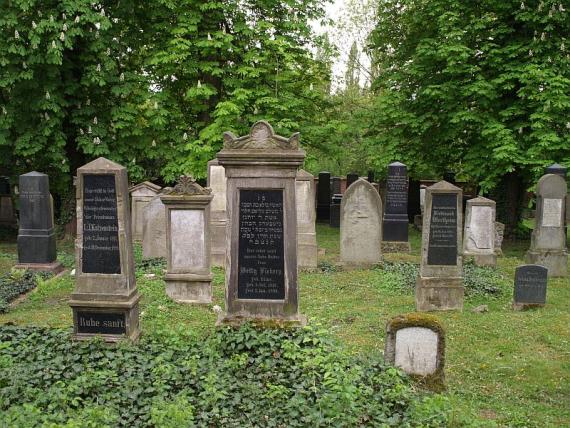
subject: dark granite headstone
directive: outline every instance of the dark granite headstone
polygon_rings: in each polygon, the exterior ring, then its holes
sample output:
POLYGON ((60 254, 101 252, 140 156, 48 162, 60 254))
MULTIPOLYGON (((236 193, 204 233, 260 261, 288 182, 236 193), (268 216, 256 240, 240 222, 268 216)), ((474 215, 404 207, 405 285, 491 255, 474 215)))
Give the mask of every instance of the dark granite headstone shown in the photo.
POLYGON ((367 175, 367 181, 371 183, 373 183, 375 179, 375 176, 374 171, 370 170, 367 175))
POLYGON ((348 173, 347 176, 346 188, 348 189, 349 186, 353 183, 359 179, 359 175, 356 173, 348 173))
POLYGON ((85 174, 83 181, 84 187, 83 192, 84 196, 83 205, 83 239, 82 272, 86 273, 121 274, 120 252, 118 234, 117 201, 115 182, 115 176, 111 174, 85 174))
POLYGON ((330 212, 331 190, 331 174, 328 172, 320 172, 319 175, 317 193, 317 221, 320 222, 328 223, 330 219, 330 212))
POLYGON ((23 265, 28 264, 49 264, 54 262, 57 257, 51 198, 49 190, 49 176, 35 171, 19 176, 20 217, 18 237, 18 263, 23 265))
POLYGON ((408 191, 407 168, 403 163, 395 162, 388 166, 388 172, 386 190, 385 212, 383 219, 383 241, 408 242, 408 191))
POLYGON ((122 335, 126 334, 126 313, 124 312, 83 311, 78 310, 76 315, 77 317, 77 333, 82 334, 103 334, 122 335))
POLYGON ((567 174, 567 168, 564 166, 556 163, 549 166, 545 168, 545 174, 554 174, 562 176, 564 178, 566 178, 567 174))
POLYGON ((428 247, 427 265, 457 265, 457 217, 457 195, 453 194, 433 194, 428 247))
POLYGON ((333 195, 331 202, 330 209, 330 223, 329 223, 331 227, 340 228, 341 207, 342 199, 342 194, 338 193, 333 195))
POLYGON ((10 195, 11 193, 11 191, 9 181, 7 177, 0 177, 0 195, 10 195))
POLYGON ((514 291, 514 305, 543 306, 546 302, 547 278, 547 268, 539 265, 524 265, 517 267, 515 272, 514 291))
POLYGON ((241 189, 239 205, 239 247, 238 270, 238 299, 247 299, 281 300, 285 298, 283 212, 283 190, 249 190, 241 189))
POLYGON ((331 193, 333 196, 341 193, 341 178, 339 177, 332 177, 331 184, 331 193))
POLYGON ((414 220, 416 216, 421 214, 420 189, 420 181, 410 179, 408 185, 408 221, 410 224, 414 224, 414 220))

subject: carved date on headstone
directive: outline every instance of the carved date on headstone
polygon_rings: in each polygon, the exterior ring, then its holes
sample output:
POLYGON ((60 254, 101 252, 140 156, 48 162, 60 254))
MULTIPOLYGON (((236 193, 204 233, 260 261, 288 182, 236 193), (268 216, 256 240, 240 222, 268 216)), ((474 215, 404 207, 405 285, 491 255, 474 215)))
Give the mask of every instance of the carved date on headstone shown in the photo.
POLYGON ((433 194, 428 248, 427 264, 431 265, 456 265, 457 261, 457 195, 453 194, 433 194))

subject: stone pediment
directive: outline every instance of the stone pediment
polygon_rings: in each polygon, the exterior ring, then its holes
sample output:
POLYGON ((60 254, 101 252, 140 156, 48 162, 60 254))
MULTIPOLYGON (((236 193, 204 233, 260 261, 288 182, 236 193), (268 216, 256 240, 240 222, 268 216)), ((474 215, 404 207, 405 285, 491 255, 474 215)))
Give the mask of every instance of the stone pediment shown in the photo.
POLYGON ((433 191, 461 191, 461 188, 458 187, 444 180, 442 180, 438 182, 427 188, 430 190, 433 191))
POLYGON ((210 188, 201 186, 195 181, 193 177, 188 175, 185 175, 180 177, 177 183, 174 187, 168 194, 171 195, 210 195, 212 191, 210 188))
POLYGON ((108 171, 110 173, 123 170, 125 167, 103 157, 99 157, 91 162, 79 168, 78 167, 78 171, 82 171, 86 170, 91 171, 99 171, 104 172, 108 171))
POLYGON ((267 122, 262 120, 254 124, 251 129, 250 134, 245 136, 239 137, 230 132, 224 132, 224 149, 234 150, 238 149, 245 150, 299 150, 299 143, 300 133, 294 133, 291 137, 287 138, 275 134, 271 125, 267 122))
POLYGON ((149 181, 145 181, 129 188, 129 194, 136 196, 153 196, 159 193, 161 189, 161 187, 149 181))

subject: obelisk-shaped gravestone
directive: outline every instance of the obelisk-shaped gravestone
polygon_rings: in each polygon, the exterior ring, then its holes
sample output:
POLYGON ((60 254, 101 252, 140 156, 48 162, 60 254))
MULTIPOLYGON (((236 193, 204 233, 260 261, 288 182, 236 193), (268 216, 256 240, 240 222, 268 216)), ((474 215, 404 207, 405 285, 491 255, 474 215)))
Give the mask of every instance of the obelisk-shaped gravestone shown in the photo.
POLYGON ((17 268, 51 272, 57 273, 63 270, 61 263, 57 262, 57 255, 53 219, 53 207, 49 190, 49 177, 45 174, 33 171, 19 177, 20 219, 18 237, 18 261, 17 268))
POLYGON ((536 188, 537 204, 535 226, 531 236, 531 245, 526 255, 527 263, 547 267, 549 277, 561 277, 567 275, 568 255, 566 245, 566 237, 564 227, 565 200, 567 195, 567 183, 561 176, 553 174, 546 174, 540 178, 536 188))
POLYGON ((495 237, 495 217, 496 203, 492 200, 479 196, 479 197, 468 200, 466 210, 466 219, 464 228, 463 253, 463 257, 471 257, 478 266, 496 266, 495 237))
POLYGON ((463 309, 464 294, 461 249, 462 221, 462 193, 461 189, 445 181, 440 181, 426 189, 426 195, 422 234, 422 243, 420 273, 416 285, 416 310, 422 311, 463 309))
POLYGON ((299 314, 297 270, 297 226, 295 180, 297 168, 302 164, 306 153, 299 148, 299 133, 287 138, 276 135, 268 122, 260 121, 253 125, 250 134, 239 138, 227 131, 224 135, 224 148, 217 155, 218 161, 226 170, 227 183, 228 237, 227 241, 230 245, 226 269, 226 313, 218 319, 218 324, 239 324, 248 320, 261 325, 297 325, 305 323, 305 318, 299 314))
POLYGON ((131 232, 131 219, 129 207, 128 181, 126 168, 102 157, 78 169, 76 193, 77 203, 76 274, 75 288, 69 303, 73 310, 74 326, 74 338, 79 339, 86 339, 100 334, 106 342, 115 342, 124 338, 137 339, 140 333, 139 326, 139 296, 136 284, 131 232))
POLYGON ((324 223, 329 223, 330 217, 331 188, 331 176, 330 172, 323 171, 319 173, 318 183, 317 188, 317 221, 324 223))
POLYGON ((388 166, 388 172, 386 190, 386 197, 385 210, 383 220, 383 237, 382 248, 383 252, 410 252, 410 245, 408 241, 408 189, 407 166, 399 162, 394 162, 388 166))

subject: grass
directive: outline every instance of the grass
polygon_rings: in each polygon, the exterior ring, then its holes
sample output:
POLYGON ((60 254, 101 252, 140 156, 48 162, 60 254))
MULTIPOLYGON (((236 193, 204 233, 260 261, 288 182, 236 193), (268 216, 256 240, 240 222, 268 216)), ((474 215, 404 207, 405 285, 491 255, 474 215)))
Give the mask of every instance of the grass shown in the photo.
MULTIPOLYGON (((570 425, 570 278, 549 280, 547 307, 525 312, 511 311, 512 288, 497 297, 472 296, 466 299, 464 312, 436 313, 447 328, 446 373, 448 389, 446 393, 452 408, 454 426, 556 427, 570 425), (475 313, 470 309, 481 304, 488 304, 489 312, 475 313)), ((390 317, 415 310, 413 290, 402 286, 403 280, 399 273, 385 271, 380 268, 345 272, 336 267, 339 255, 339 230, 318 224, 317 231, 319 246, 326 253, 320 257, 320 272, 300 274, 300 294, 301 310, 313 322, 321 323, 353 353, 369 354, 384 350, 384 326, 390 317)), ((213 330, 216 316, 212 305, 223 306, 224 288, 224 274, 222 269, 214 269, 214 303, 206 307, 195 307, 174 303, 165 296, 161 266, 137 270, 137 282, 142 295, 141 324, 143 332, 157 332, 177 325, 204 335, 213 330)), ((0 323, 28 324, 57 327, 71 327, 72 321, 67 301, 73 288, 73 277, 66 274, 62 277, 44 282, 22 302, 9 312, 0 316, 0 323)), ((504 257, 499 258, 498 269, 510 281, 528 246, 528 241, 504 242, 504 257)), ((387 254, 385 260, 419 262, 420 233, 410 228, 411 255, 387 254)), ((15 241, 0 244, 0 271, 8 270, 16 261, 15 241)), ((68 267, 73 266, 73 242, 65 241, 59 245, 59 259, 68 267)), ((140 248, 136 248, 136 259, 140 262, 140 248)))

